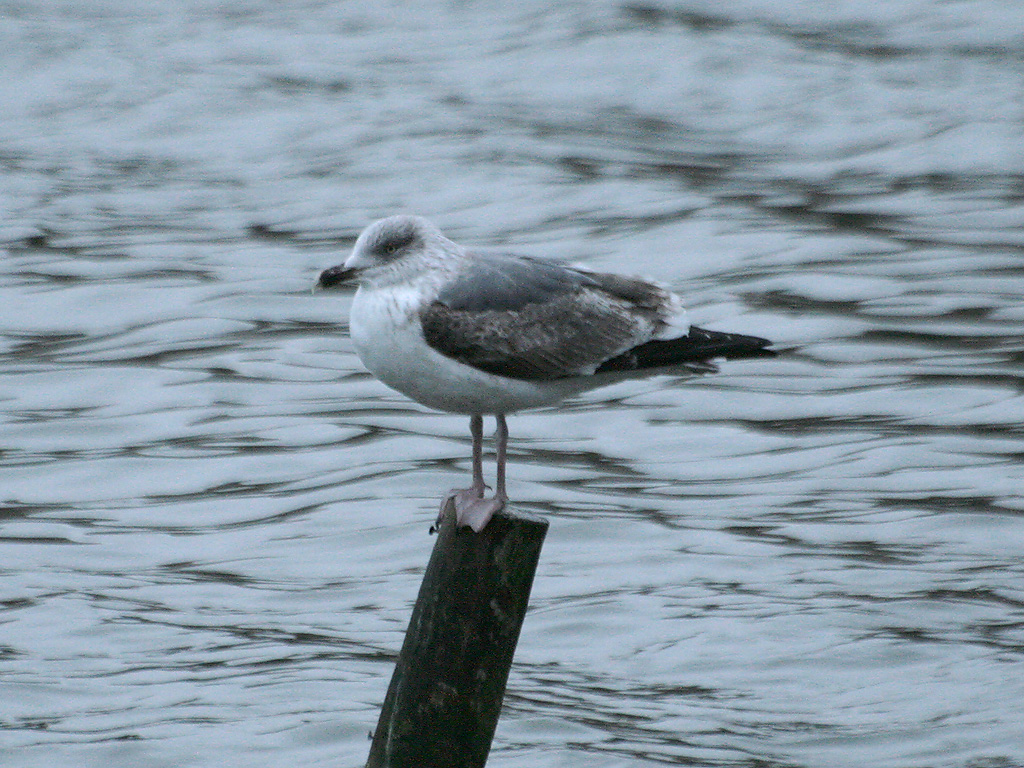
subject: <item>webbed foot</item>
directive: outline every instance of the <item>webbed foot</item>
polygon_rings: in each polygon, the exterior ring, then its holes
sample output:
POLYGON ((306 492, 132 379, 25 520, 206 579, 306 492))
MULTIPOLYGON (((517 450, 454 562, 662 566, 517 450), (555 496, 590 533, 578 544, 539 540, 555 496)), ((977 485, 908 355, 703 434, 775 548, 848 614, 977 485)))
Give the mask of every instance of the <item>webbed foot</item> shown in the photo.
POLYGON ((478 533, 484 529, 495 513, 503 509, 507 499, 497 497, 483 498, 483 489, 470 488, 459 490, 453 490, 446 496, 442 502, 439 514, 430 532, 432 533, 439 529, 444 517, 448 503, 452 501, 456 514, 456 527, 470 527, 474 532, 478 533))

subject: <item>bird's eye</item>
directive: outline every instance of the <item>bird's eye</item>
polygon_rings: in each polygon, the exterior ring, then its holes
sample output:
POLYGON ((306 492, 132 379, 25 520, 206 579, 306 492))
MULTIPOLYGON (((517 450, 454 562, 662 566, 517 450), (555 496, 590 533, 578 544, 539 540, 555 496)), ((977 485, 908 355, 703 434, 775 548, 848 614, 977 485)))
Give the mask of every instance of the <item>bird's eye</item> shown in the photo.
POLYGON ((411 245, 415 240, 415 235, 412 233, 406 233, 399 236, 390 237, 379 245, 379 252, 385 256, 391 256, 411 245))

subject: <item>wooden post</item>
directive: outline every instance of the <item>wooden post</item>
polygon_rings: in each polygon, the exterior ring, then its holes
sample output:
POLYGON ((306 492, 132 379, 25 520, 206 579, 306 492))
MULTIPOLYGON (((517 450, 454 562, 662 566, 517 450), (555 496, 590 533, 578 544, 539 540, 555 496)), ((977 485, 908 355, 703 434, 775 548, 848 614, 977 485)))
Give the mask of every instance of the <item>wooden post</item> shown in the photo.
POLYGON ((500 712, 506 683, 548 523, 546 519, 498 512, 479 535, 468 528, 455 529, 454 512, 449 501, 421 587, 372 742, 366 768, 482 768, 486 762, 500 712))

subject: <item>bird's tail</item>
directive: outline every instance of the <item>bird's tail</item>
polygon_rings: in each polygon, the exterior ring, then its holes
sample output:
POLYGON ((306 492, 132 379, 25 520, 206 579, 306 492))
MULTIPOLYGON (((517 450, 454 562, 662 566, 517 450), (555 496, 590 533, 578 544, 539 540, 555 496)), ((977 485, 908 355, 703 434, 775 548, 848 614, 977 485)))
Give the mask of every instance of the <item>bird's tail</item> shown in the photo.
POLYGON ((685 365, 706 365, 717 359, 738 359, 776 355, 775 351, 767 347, 773 342, 759 337, 708 330, 691 325, 688 335, 670 339, 649 341, 606 361, 596 369, 596 373, 637 370, 685 365))

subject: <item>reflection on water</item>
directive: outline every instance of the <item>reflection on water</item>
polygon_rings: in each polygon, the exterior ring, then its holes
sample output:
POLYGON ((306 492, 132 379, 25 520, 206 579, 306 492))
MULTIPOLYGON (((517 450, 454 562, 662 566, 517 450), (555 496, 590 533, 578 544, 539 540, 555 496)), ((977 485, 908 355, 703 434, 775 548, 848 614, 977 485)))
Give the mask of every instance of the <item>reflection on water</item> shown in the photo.
POLYGON ((403 210, 427 215, 462 242, 504 246, 662 279, 686 295, 698 324, 775 338, 789 351, 775 360, 734 363, 701 382, 631 382, 584 395, 561 409, 512 416, 510 491, 518 505, 553 520, 490 763, 503 766, 740 765, 815 766, 1024 766, 1021 665, 1024 619, 1021 325, 1024 166, 1020 87, 1024 16, 994 1, 930 7, 914 3, 682 3, 428 6, 351 3, 251 4, 227 10, 182 1, 151 7, 108 2, 11 8, 1 27, 9 76, 0 90, 2 329, 0 489, 0 743, 3 766, 361 765, 432 540, 426 534, 440 496, 468 471, 465 420, 427 412, 369 378, 350 351, 346 298, 308 293, 319 269, 336 262, 369 220, 403 210))

